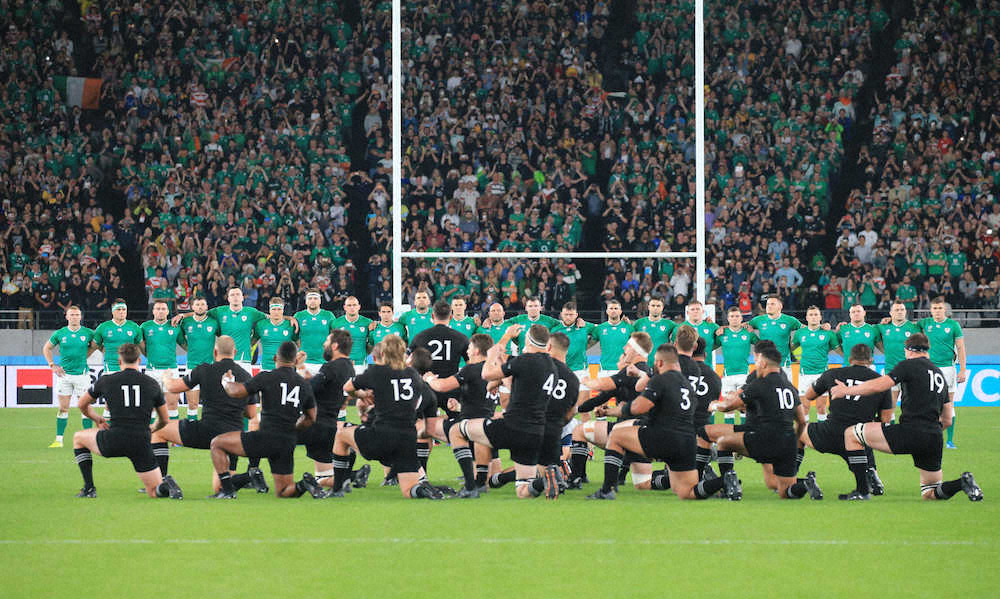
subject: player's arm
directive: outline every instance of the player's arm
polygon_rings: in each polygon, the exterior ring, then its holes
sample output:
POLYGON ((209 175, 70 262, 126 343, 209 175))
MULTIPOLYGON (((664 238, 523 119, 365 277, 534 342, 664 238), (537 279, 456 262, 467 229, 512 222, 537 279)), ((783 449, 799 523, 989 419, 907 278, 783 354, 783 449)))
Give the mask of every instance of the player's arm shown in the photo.
POLYGON ((805 406, 800 402, 795 409, 795 432, 796 438, 799 438, 808 425, 807 412, 805 406))
POLYGON ((810 402, 814 401, 820 394, 816 392, 816 391, 811 384, 804 394, 800 395, 800 402, 803 407, 807 410, 810 408, 811 404, 810 402))
POLYGON ((55 347, 50 340, 46 342, 43 348, 43 355, 48 365, 57 376, 64 376, 65 373, 61 366, 55 363, 53 355, 53 351, 55 347))
POLYGON ((830 389, 831 397, 836 398, 844 397, 847 395, 869 395, 881 392, 887 391, 895 385, 894 379, 886 374, 880 377, 866 381, 858 385, 854 385, 849 387, 839 381, 830 389))
POLYGON ((297 320, 294 316, 285 315, 283 319, 291 323, 293 330, 296 334, 299 332, 299 324, 297 320))
POLYGON ((709 412, 729 412, 737 410, 745 410, 746 406, 741 397, 741 389, 723 396, 720 400, 709 403, 709 412))
POLYGON ((952 401, 947 401, 944 405, 939 419, 942 429, 947 428, 952 425, 954 416, 954 406, 952 401))
MULTIPOLYGON (((189 317, 193 317, 195 314, 192 312, 187 312, 183 313, 180 313, 174 316, 171 320, 171 326, 178 326, 183 319, 189 317)), ((210 310, 209 314, 214 316, 210 310)))
POLYGON ((185 382, 183 378, 174 378, 167 376, 164 381, 167 392, 172 393, 179 393, 189 391, 190 389, 185 382))
POLYGON ((439 378, 431 373, 426 373, 424 380, 433 391, 437 393, 446 393, 459 388, 460 384, 456 376, 451 376, 444 378, 439 378))
POLYGON ((606 391, 614 391, 617 387, 611 377, 590 378, 588 375, 580 384, 586 386, 592 390, 601 392, 606 391))
POLYGON ((631 376, 637 377, 637 381, 635 387, 635 392, 641 393, 645 390, 649 382, 650 376, 646 372, 641 370, 633 364, 630 364, 627 369, 627 373, 631 376))
POLYGON ((155 408, 156 414, 156 420, 150 427, 150 432, 155 432, 167 426, 169 419, 166 405, 161 396, 161 403, 155 408))
POLYGON ((99 429, 107 429, 108 427, 104 418, 98 415, 92 410, 92 406, 96 401, 97 398, 92 395, 89 390, 83 394, 78 401, 78 407, 83 415, 83 416, 92 420, 99 429))
POLYGON ((968 376, 967 365, 967 359, 964 338, 960 337, 955 340, 955 345, 959 367, 959 371, 957 375, 957 383, 964 383, 968 376))
POLYGON ((482 370, 482 378, 487 381, 502 380, 505 376, 503 369, 505 363, 504 356, 504 349, 509 339, 509 331, 514 328, 521 328, 517 325, 512 325, 498 343, 494 344, 487 352, 487 357, 482 370))
POLYGON ((230 379, 224 385, 225 392, 231 397, 239 399, 246 398, 250 393, 245 384, 232 380, 232 373, 228 371, 224 377, 224 379, 230 379))
POLYGON ((316 420, 317 408, 314 406, 304 409, 302 414, 298 419, 295 425, 295 430, 303 430, 313 425, 316 420))
POLYGON ((618 418, 626 419, 649 412, 654 406, 653 402, 643 395, 639 395, 635 400, 612 407, 607 407, 599 408, 598 411, 601 414, 618 418))

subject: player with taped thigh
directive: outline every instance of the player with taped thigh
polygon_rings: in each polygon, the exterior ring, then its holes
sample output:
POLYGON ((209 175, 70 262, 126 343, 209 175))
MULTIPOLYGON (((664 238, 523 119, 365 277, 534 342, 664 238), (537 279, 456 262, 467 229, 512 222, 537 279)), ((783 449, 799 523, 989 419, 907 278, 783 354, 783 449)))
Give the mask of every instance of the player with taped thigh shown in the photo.
MULTIPOLYGON (((65 311, 67 326, 55 331, 46 342, 43 348, 43 356, 56 377, 56 390, 59 406, 57 416, 56 438, 48 448, 63 448, 63 437, 68 422, 70 402, 75 395, 78 399, 90 388, 90 376, 86 358, 95 350, 92 346, 94 331, 81 325, 82 311, 76 305, 69 305, 65 311), (55 363, 52 352, 57 349, 59 353, 59 365, 55 363)), ((94 425, 89 418, 82 417, 82 427, 85 431, 94 425)))
POLYGON ((706 499, 724 487, 723 478, 699 481, 696 466, 696 450, 694 416, 696 409, 695 390, 690 381, 681 371, 676 348, 670 344, 661 344, 656 352, 654 363, 656 374, 648 380, 642 392, 635 400, 605 410, 610 414, 627 420, 630 416, 647 415, 646 424, 636 426, 617 426, 611 431, 605 453, 605 478, 603 486, 587 499, 616 499, 615 486, 625 450, 651 459, 662 460, 667 463, 671 487, 680 499, 706 499))
MULTIPOLYGON (((582 413, 589 412, 615 398, 617 402, 627 402, 633 400, 637 395, 636 385, 640 372, 648 374, 648 355, 651 349, 649 334, 638 332, 631 334, 626 343, 619 364, 622 368, 611 377, 600 377, 596 379, 587 379, 584 384, 591 388, 600 391, 599 395, 579 403, 576 409, 582 413)), ((615 426, 624 425, 632 426, 631 419, 619 421, 613 424, 605 420, 592 420, 583 423, 573 431, 570 466, 571 471, 568 489, 582 488, 587 458, 587 442, 592 443, 600 447, 604 447, 611 429, 615 426)), ((649 489, 652 475, 652 467, 647 459, 627 454, 629 458, 638 458, 630 464, 633 484, 636 488, 649 489)), ((597 415, 602 416, 602 412, 598 410, 597 415)))
MULTIPOLYGON (((884 486, 868 456, 848 455, 844 442, 844 430, 858 423, 877 421, 889 423, 893 410, 890 393, 886 391, 864 396, 852 396, 830 401, 830 419, 822 422, 810 423, 800 436, 800 442, 822 453, 833 453, 843 458, 856 479, 856 488, 852 492, 839 495, 840 500, 868 500, 871 494, 880 495, 884 494, 884 486)), ((849 353, 849 366, 829 369, 816 379, 800 398, 807 413, 809 409, 809 402, 828 392, 838 382, 852 385, 880 377, 871 367, 873 351, 865 344, 854 344, 849 353)))
MULTIPOLYGON (((200 364, 181 378, 166 378, 163 385, 172 393, 186 392, 195 387, 202 389, 203 417, 199 420, 172 420, 163 428, 153 433, 151 440, 152 448, 161 472, 165 477, 168 473, 170 452, 169 443, 191 448, 210 450, 212 439, 221 434, 242 429, 242 418, 256 414, 258 399, 256 394, 243 398, 231 398, 224 390, 223 385, 230 380, 242 383, 249 382, 251 375, 234 363, 235 346, 231 336, 216 337, 212 362, 200 364)), ((258 478, 248 481, 260 492, 266 493, 268 489, 261 473, 258 478)), ((218 492, 221 487, 213 468, 213 491, 218 492)), ((232 458, 229 470, 232 475, 236 465, 236 459, 232 458)))
POLYGON ((953 414, 953 404, 948 395, 947 383, 941 370, 929 358, 930 343, 926 335, 918 333, 910 336, 905 343, 905 359, 897 364, 889 374, 862 383, 849 386, 839 383, 830 389, 831 397, 862 396, 889 390, 897 383, 901 388, 901 414, 898 423, 870 422, 857 424, 844 431, 845 448, 849 456, 863 456, 865 447, 896 455, 909 454, 920 474, 921 496, 927 500, 947 500, 959 492, 965 492, 971 501, 982 501, 983 495, 971 472, 966 471, 958 479, 942 482, 942 429, 949 425, 953 414))
POLYGON ((518 499, 532 497, 531 484, 536 475, 545 427, 545 413, 558 378, 556 367, 549 355, 549 330, 544 326, 535 324, 526 333, 524 353, 507 361, 504 351, 507 342, 521 330, 519 324, 509 327, 500 341, 488 350, 482 375, 484 380, 493 381, 511 376, 511 391, 502 419, 478 418, 463 420, 451 428, 449 436, 455 456, 462 470, 465 483, 458 497, 478 498, 473 469, 473 457, 469 446, 471 442, 493 448, 510 450, 511 459, 515 463, 516 491, 518 499))
POLYGON ((170 476, 162 477, 150 444, 150 433, 167 425, 168 417, 159 383, 139 371, 140 351, 135 343, 124 343, 116 346, 120 371, 102 377, 79 399, 78 406, 82 413, 95 422, 96 428, 78 431, 73 438, 75 459, 84 481, 84 486, 76 497, 93 498, 97 496, 92 473, 92 454, 107 457, 128 457, 148 496, 153 498, 162 497, 181 499, 183 495, 180 488, 170 476), (106 409, 112 416, 110 423, 93 412, 92 405, 99 398, 106 400, 106 409), (155 409, 157 416, 154 424, 150 425, 150 416, 155 409))

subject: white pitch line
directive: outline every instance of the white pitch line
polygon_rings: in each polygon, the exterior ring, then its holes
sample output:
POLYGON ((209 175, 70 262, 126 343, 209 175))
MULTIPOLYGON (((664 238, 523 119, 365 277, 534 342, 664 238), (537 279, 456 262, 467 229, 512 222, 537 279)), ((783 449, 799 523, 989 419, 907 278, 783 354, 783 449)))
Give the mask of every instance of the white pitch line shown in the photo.
MULTIPOLYGON (((406 538, 392 537, 378 538, 370 537, 328 538, 271 538, 263 539, 241 538, 199 539, 0 539, 0 545, 137 545, 170 544, 191 545, 236 544, 283 545, 301 544, 305 545, 358 544, 472 544, 476 543, 504 545, 563 545, 570 541, 564 539, 510 538, 406 538)), ((677 539, 639 540, 623 541, 619 539, 586 539, 589 544, 623 544, 654 546, 704 546, 727 545, 800 546, 962 546, 978 547, 993 546, 998 543, 992 540, 980 541, 964 540, 890 541, 840 539, 806 539, 800 540, 778 539, 774 540, 758 539, 711 539, 699 540, 677 539)))

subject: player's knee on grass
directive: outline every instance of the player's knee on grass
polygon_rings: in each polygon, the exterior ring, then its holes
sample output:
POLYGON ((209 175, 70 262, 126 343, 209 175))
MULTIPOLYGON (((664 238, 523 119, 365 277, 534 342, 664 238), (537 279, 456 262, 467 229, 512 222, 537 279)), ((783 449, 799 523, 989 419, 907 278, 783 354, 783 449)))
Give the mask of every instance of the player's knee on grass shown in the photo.
POLYGON ((644 463, 633 463, 631 466, 631 473, 633 485, 637 490, 647 490, 651 489, 652 471, 652 464, 644 463))

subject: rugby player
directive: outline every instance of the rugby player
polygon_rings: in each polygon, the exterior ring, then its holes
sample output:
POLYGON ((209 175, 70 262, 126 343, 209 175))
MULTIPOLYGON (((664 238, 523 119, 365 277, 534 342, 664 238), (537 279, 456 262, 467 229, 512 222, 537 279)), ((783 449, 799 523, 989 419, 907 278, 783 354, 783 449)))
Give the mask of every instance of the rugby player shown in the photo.
POLYGON ((411 340, 418 334, 424 330, 433 326, 430 310, 430 297, 426 291, 417 291, 414 296, 414 308, 400 316, 399 321, 406 329, 406 338, 411 340))
MULTIPOLYGON (((919 320, 918 325, 930 342, 929 357, 930 361, 941 370, 947 384, 949 401, 953 401, 957 385, 965 382, 968 374, 966 360, 966 350, 961 325, 947 316, 948 307, 943 297, 939 296, 932 300, 930 306, 931 316, 919 320), (959 365, 957 374, 955 366, 956 358, 959 365)), ((954 438, 955 419, 953 412, 947 430, 946 446, 950 449, 955 449, 954 438)))
POLYGON ((368 346, 373 347, 383 340, 386 336, 394 334, 400 336, 405 342, 407 338, 405 326, 393 320, 393 307, 391 303, 383 303, 379 305, 379 320, 372 322, 369 326, 368 346))
POLYGON ((508 321, 511 325, 518 325, 521 327, 516 344, 519 352, 523 352, 525 347, 527 332, 531 326, 538 324, 545 327, 550 330, 559 325, 559 321, 556 319, 541 313, 541 301, 536 297, 532 296, 526 298, 524 303, 525 313, 514 317, 508 321))
POLYGON ((211 443, 212 458, 222 489, 211 498, 236 499, 236 488, 228 467, 230 462, 229 456, 243 456, 268 459, 273 478, 275 494, 279 497, 298 497, 307 492, 315 498, 325 497, 313 474, 306 472, 298 482, 293 481, 295 447, 297 440, 297 432, 310 427, 315 422, 317 410, 312 388, 296 371, 298 349, 293 341, 285 341, 279 346, 274 358, 276 369, 261 372, 245 383, 230 381, 223 388, 230 397, 243 398, 258 392, 261 398, 261 416, 259 430, 246 432, 238 431, 227 432, 215 437, 211 443))
POLYGON ((966 471, 958 479, 942 482, 942 429, 949 426, 953 417, 953 402, 949 394, 945 374, 928 356, 932 346, 926 334, 918 333, 910 336, 904 344, 905 359, 897 364, 889 374, 849 386, 839 382, 830 389, 831 397, 864 396, 888 390, 897 383, 901 388, 901 415, 897 424, 878 422, 858 423, 844 431, 844 443, 848 458, 859 460, 864 454, 864 447, 896 455, 909 454, 920 474, 921 496, 927 500, 947 500, 960 491, 964 491, 971 501, 982 501, 983 495, 971 472, 966 471))
MULTIPOLYGON (((798 381, 798 391, 801 398, 811 388, 813 383, 826 371, 829 363, 829 353, 839 348, 838 334, 822 327, 822 314, 818 306, 810 306, 806 313, 806 326, 795 331, 791 339, 791 346, 793 350, 797 347, 801 347, 800 366, 798 381)), ((828 403, 825 397, 817 397, 817 420, 823 423, 827 418, 827 407, 828 403)), ((807 420, 809 412, 808 408, 806 412, 807 420)))
MULTIPOLYGON (((883 320, 879 327, 880 335, 882 339, 885 362, 884 372, 887 373, 892 371, 896 364, 905 359, 904 348, 905 340, 914 334, 921 332, 920 327, 916 323, 908 321, 906 317, 906 305, 899 300, 893 302, 890 308, 890 317, 883 320)), ((892 389, 892 406, 898 405, 899 388, 897 384, 892 389)))
POLYGON ((321 308, 321 294, 317 288, 306 289, 305 298, 306 308, 293 315, 299 326, 300 349, 306 353, 306 359, 302 369, 313 376, 317 374, 326 361, 324 357, 325 351, 325 345, 333 328, 332 324, 335 318, 332 312, 321 308))
MULTIPOLYGON (((113 373, 119 371, 118 348, 125 343, 137 343, 141 337, 141 331, 138 324, 127 319, 127 305, 123 299, 118 299, 113 300, 111 309, 112 319, 102 323, 95 328, 92 344, 93 349, 101 349, 104 357, 104 373, 113 373)), ((104 418, 108 419, 111 415, 109 410, 105 407, 104 418)))
MULTIPOLYGON (((200 365, 216 361, 213 354, 216 340, 220 333, 220 325, 214 318, 208 315, 207 299, 199 295, 192 302, 193 315, 181 320, 180 324, 185 338, 187 353, 187 361, 186 368, 187 372, 191 372, 200 365)), ((186 391, 185 395, 187 406, 187 419, 192 420, 197 419, 200 402, 200 387, 196 386, 186 391)))
POLYGON ((759 315, 750 320, 748 324, 748 329, 757 335, 759 339, 772 341, 778 349, 782 358, 780 366, 787 379, 792 381, 791 360, 791 335, 802 326, 798 320, 782 313, 783 303, 781 299, 775 296, 771 296, 767 299, 765 307, 765 314, 759 315))
POLYGON ((367 342, 369 331, 369 327, 373 321, 366 317, 360 315, 361 302, 354 296, 350 296, 345 299, 343 307, 345 311, 344 315, 335 319, 331 325, 333 329, 340 329, 348 331, 352 338, 352 344, 350 354, 357 374, 364 371, 368 354, 367 342))
MULTIPOLYGON (((759 340, 755 333, 750 332, 744 324, 742 314, 739 307, 733 305, 727 312, 727 326, 715 329, 716 347, 721 348, 724 368, 722 380, 722 394, 728 394, 738 389, 746 383, 753 347, 759 340)), ((735 424, 735 412, 725 413, 725 423, 735 424)), ((744 413, 740 418, 746 418, 744 413)))
POLYGON ((82 413, 95 422, 96 428, 75 432, 73 439, 75 459, 84 480, 84 486, 76 497, 93 498, 97 496, 92 473, 92 454, 107 457, 128 457, 131 462, 149 497, 168 497, 179 500, 183 496, 180 488, 172 478, 161 476, 150 443, 150 433, 166 426, 168 421, 167 411, 159 383, 139 371, 140 351, 134 343, 117 344, 119 368, 115 373, 102 376, 79 400, 78 406, 82 413), (96 400, 102 398, 106 401, 106 411, 112 413, 111 423, 94 413, 91 406, 96 400), (154 409, 157 417, 153 425, 148 424, 154 409))
MULTIPOLYGON (((664 343, 668 342, 677 326, 673 321, 663 317, 664 301, 658 297, 651 297, 647 303, 647 316, 636 321, 633 325, 633 330, 646 333, 650 335, 653 348, 657 348, 664 343)), ((651 371, 655 360, 655 352, 651 352, 649 359, 649 364, 651 371)))
POLYGON ((147 358, 146 374, 159 382, 164 395, 170 420, 177 420, 179 416, 178 406, 179 394, 168 391, 165 384, 166 378, 175 378, 177 366, 177 346, 185 347, 183 329, 178 325, 173 325, 168 321, 169 307, 165 301, 156 300, 152 308, 153 319, 145 322, 140 325, 142 335, 138 343, 140 350, 147 358))
POLYGON ((260 341, 261 371, 273 370, 276 366, 276 354, 279 348, 285 341, 297 341, 297 332, 290 322, 284 317, 284 301, 280 298, 274 297, 269 300, 269 314, 267 318, 258 321, 253 328, 254 337, 260 341))
MULTIPOLYGON (((81 325, 82 311, 76 305, 68 305, 65 312, 67 326, 55 331, 46 342, 43 348, 43 355, 49 367, 56 376, 56 390, 59 406, 57 416, 56 436, 49 448, 63 448, 63 437, 68 424, 70 401, 74 395, 79 399, 90 387, 90 379, 87 358, 93 350, 92 343, 94 331, 81 325), (57 348, 59 353, 59 365, 55 364, 53 352, 57 348)), ((89 418, 82 416, 82 430, 90 429, 93 424, 89 418)))
MULTIPOLYGON (((460 361, 467 358, 468 338, 461 333, 449 327, 451 316, 451 307, 446 302, 436 302, 432 309, 433 326, 412 337, 409 344, 410 349, 423 348, 428 350, 432 361, 431 370, 438 378, 446 378, 454 376, 459 370, 460 361)), ((449 399, 458 397, 457 389, 440 396, 441 406, 450 418, 454 418, 458 414, 448 408, 447 403, 449 399)))

